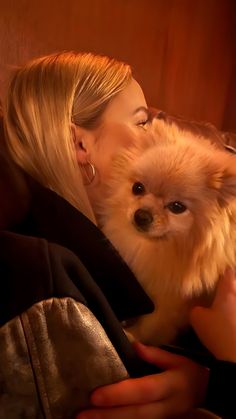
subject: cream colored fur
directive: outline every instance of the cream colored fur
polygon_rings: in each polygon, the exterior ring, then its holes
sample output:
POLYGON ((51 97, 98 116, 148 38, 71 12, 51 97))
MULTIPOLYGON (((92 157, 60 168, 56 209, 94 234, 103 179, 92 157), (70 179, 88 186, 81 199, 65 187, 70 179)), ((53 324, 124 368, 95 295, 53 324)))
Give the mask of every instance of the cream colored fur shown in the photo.
POLYGON ((217 148, 209 142, 180 130, 174 125, 168 125, 158 120, 153 123, 153 134, 147 143, 122 152, 115 161, 109 182, 106 200, 100 203, 97 215, 102 229, 121 254, 155 304, 155 311, 151 314, 140 317, 136 324, 127 330, 136 338, 148 344, 172 343, 178 333, 188 325, 188 315, 190 307, 195 303, 204 304, 211 299, 219 277, 227 266, 235 267, 236 263, 236 157, 227 152, 217 148), (153 221, 146 231, 139 231, 134 222, 134 212, 140 208, 145 208, 153 215, 153 221), (169 202, 179 201, 187 206, 186 211, 180 214, 173 214, 166 206, 169 202), (145 188, 145 193, 141 195, 133 195, 131 186, 136 182, 141 182, 145 188))

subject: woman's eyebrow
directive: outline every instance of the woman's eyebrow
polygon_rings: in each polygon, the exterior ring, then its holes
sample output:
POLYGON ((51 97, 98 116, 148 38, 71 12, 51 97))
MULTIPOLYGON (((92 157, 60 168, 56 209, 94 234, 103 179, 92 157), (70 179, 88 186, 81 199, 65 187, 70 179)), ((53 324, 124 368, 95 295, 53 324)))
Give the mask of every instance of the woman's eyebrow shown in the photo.
POLYGON ((147 117, 149 116, 149 112, 147 108, 143 106, 141 106, 136 109, 135 110, 133 113, 133 115, 134 115, 141 111, 146 113, 147 117))

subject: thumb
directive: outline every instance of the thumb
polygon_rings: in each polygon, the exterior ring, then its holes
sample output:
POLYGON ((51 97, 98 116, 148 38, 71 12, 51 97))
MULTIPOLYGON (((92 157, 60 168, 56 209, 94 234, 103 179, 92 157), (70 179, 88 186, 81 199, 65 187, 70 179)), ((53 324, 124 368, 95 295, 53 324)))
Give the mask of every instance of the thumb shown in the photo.
POLYGON ((210 309, 198 306, 196 306, 191 310, 190 315, 190 322, 201 341, 204 343, 205 337, 209 332, 210 331, 213 324, 212 325, 211 311, 210 309))
POLYGON ((139 342, 134 342, 133 345, 137 353, 142 359, 159 367, 164 370, 174 368, 182 363, 186 363, 186 358, 182 356, 174 354, 165 350, 156 347, 148 346, 145 345, 139 342))

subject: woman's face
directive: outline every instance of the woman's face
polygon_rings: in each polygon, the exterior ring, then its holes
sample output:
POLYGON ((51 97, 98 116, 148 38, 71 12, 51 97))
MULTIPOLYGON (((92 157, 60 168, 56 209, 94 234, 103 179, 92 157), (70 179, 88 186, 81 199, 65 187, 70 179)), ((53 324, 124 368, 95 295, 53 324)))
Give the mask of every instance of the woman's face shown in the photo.
POLYGON ((135 142, 143 139, 147 135, 145 126, 148 121, 148 111, 146 101, 142 89, 136 80, 132 79, 128 86, 114 97, 108 105, 103 115, 100 126, 94 130, 87 131, 84 137, 83 147, 87 154, 86 159, 96 167, 96 179, 87 187, 87 191, 92 204, 98 194, 100 195, 103 191, 103 185, 109 174, 111 161, 114 154, 122 147, 128 146, 135 142))

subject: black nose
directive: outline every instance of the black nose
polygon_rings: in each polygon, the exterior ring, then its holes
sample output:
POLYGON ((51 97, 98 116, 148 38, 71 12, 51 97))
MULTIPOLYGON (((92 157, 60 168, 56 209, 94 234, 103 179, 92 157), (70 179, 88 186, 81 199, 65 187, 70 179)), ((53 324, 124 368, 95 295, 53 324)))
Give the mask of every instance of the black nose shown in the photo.
POLYGON ((147 230, 151 223, 152 223, 153 219, 152 213, 149 210, 145 209, 138 209, 134 214, 134 221, 137 226, 141 229, 143 230, 147 230))

